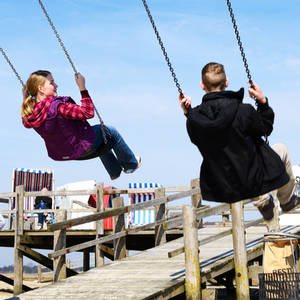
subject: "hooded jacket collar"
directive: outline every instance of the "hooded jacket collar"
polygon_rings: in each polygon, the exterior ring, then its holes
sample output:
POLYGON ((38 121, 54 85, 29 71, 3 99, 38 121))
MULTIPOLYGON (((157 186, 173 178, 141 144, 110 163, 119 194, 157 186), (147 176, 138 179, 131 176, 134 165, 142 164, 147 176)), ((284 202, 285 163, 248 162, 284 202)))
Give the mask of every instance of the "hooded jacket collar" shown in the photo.
POLYGON ((204 95, 202 100, 202 104, 196 107, 189 112, 187 116, 189 121, 197 130, 202 131, 213 134, 227 129, 232 123, 234 119, 240 103, 242 102, 244 93, 244 89, 242 88, 236 92, 232 91, 212 92, 204 95))
POLYGON ((212 92, 208 93, 204 95, 202 101, 205 102, 212 100, 215 100, 223 98, 235 99, 240 101, 241 103, 244 97, 244 88, 242 88, 238 91, 230 91, 212 92))

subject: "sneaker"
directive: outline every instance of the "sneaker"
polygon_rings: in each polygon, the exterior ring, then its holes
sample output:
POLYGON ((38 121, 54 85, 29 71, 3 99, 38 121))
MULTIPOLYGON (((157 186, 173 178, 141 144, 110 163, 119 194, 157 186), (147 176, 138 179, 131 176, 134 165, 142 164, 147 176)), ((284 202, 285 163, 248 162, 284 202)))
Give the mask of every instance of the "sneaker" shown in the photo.
POLYGON ((258 207, 259 210, 264 219, 264 220, 268 221, 272 219, 274 216, 274 203, 272 195, 269 195, 269 197, 270 197, 268 202, 265 206, 261 207, 258 207))
POLYGON ((300 197, 295 194, 290 198, 290 201, 288 203, 284 204, 280 204, 281 208, 283 212, 287 212, 297 207, 300 203, 300 197))
POLYGON ((140 156, 135 156, 136 159, 138 163, 137 167, 134 169, 123 170, 124 173, 129 174, 134 172, 135 171, 141 166, 142 160, 140 156))
POLYGON ((111 180, 114 180, 120 177, 122 170, 121 170, 119 174, 115 176, 110 176, 111 180))

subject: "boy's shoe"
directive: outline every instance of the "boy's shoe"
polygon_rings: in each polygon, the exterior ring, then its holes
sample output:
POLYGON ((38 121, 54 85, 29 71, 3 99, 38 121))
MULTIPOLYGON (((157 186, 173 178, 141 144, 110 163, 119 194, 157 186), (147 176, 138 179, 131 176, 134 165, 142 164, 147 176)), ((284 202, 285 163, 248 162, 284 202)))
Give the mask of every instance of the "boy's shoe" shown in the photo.
POLYGON ((110 176, 111 180, 114 180, 120 177, 122 170, 121 170, 119 174, 115 176, 110 176))
POLYGON ((294 194, 290 199, 288 203, 284 204, 280 204, 281 208, 283 212, 287 212, 297 207, 300 203, 300 197, 294 194))
POLYGON ((271 194, 269 194, 270 200, 269 198, 269 202, 266 205, 262 207, 258 207, 258 208, 264 219, 264 220, 269 221, 274 217, 274 203, 273 198, 271 194))
POLYGON ((134 172, 135 171, 141 166, 142 160, 140 156, 135 156, 136 159, 138 163, 137 167, 134 169, 123 170, 124 173, 129 174, 134 172))

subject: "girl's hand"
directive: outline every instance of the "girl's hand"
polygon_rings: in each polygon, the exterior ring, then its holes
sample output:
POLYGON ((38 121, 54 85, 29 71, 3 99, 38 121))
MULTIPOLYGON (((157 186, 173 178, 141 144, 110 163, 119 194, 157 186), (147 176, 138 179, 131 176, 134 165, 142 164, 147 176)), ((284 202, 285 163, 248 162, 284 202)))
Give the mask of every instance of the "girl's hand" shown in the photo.
POLYGON ((188 96, 184 96, 182 99, 181 95, 179 95, 179 99, 180 105, 185 115, 191 107, 191 98, 188 96))
POLYGON ((78 86, 80 91, 86 90, 85 83, 85 79, 80 73, 76 73, 75 75, 75 79, 76 83, 78 86))

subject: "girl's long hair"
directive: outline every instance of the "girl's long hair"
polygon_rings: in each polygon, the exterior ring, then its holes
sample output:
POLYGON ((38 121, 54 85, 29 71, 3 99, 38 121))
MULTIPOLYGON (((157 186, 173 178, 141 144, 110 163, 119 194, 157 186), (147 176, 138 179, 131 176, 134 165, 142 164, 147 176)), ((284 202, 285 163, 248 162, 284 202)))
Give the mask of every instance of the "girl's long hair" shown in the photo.
POLYGON ((44 85, 45 82, 48 75, 52 75, 49 71, 45 70, 39 70, 37 71, 32 73, 29 77, 26 83, 26 87, 25 88, 28 95, 24 101, 23 102, 21 108, 21 112, 22 118, 26 121, 29 116, 34 112, 34 107, 36 103, 36 99, 39 86, 44 85))

